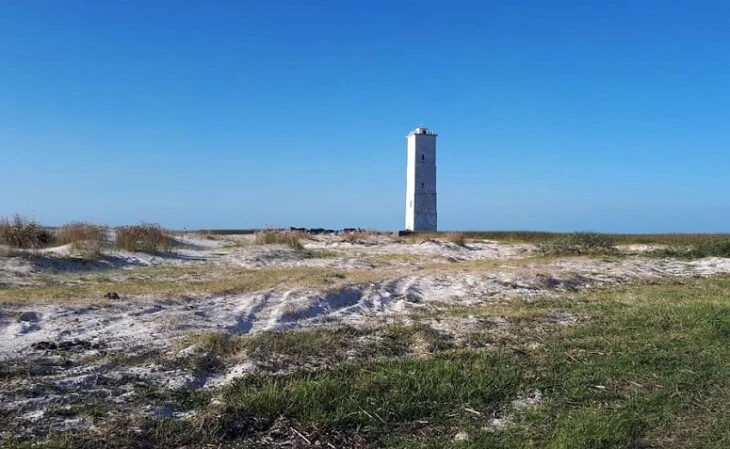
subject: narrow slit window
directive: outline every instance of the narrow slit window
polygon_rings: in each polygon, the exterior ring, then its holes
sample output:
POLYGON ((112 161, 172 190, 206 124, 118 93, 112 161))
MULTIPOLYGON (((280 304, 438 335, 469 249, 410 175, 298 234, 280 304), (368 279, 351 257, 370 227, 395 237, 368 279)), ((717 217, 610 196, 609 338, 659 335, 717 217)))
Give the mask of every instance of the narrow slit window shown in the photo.
POLYGON ((424 189, 425 185, 425 183, 421 183, 421 188, 424 189))
POLYGON ((422 154, 422 161, 425 161, 425 154, 422 154))

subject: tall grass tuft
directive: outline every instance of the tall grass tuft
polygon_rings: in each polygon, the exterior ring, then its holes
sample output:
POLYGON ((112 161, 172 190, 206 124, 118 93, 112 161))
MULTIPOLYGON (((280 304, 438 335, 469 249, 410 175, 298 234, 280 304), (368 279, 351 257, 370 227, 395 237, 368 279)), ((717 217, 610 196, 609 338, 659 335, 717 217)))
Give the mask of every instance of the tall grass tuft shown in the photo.
POLYGON ((29 249, 33 249, 47 247, 54 243, 54 234, 50 231, 35 221, 24 217, 16 213, 12 218, 0 218, 0 242, 14 248, 29 249))
POLYGON ((72 244, 74 248, 78 251, 83 258, 95 260, 101 256, 103 247, 108 241, 108 228, 105 226, 92 224, 84 222, 72 222, 64 225, 56 230, 56 239, 59 244, 72 244))
POLYGON ((458 232, 450 232, 445 235, 447 240, 454 244, 462 247, 466 247, 466 236, 464 233, 458 232))
POLYGON ((260 231, 255 233, 255 243, 259 245, 278 244, 286 245, 295 250, 303 250, 304 248, 300 241, 305 235, 304 233, 297 231, 282 231, 270 229, 260 231))
POLYGON ((589 232, 575 232, 558 237, 543 243, 539 245, 540 251, 543 255, 550 256, 600 255, 611 255, 618 254, 615 240, 611 235, 589 232))
POLYGON ((341 241, 354 244, 359 243, 364 243, 373 238, 377 237, 378 233, 374 231, 366 230, 359 230, 355 231, 341 232, 340 235, 341 241))
POLYGON ((126 226, 116 228, 116 245, 117 249, 129 251, 150 252, 150 253, 161 252, 171 252, 174 242, 174 240, 169 231, 157 224, 147 223, 141 223, 140 225, 126 226))
POLYGON ((105 242, 108 240, 107 235, 107 227, 102 225, 96 225, 84 222, 72 222, 64 225, 56 230, 56 239, 59 244, 65 244, 83 242, 105 242))

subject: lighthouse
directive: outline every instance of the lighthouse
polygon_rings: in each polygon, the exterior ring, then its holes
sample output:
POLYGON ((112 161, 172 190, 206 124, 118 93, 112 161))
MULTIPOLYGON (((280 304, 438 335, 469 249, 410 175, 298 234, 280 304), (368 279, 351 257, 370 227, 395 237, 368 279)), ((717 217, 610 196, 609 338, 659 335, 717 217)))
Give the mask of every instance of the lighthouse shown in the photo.
POLYGON ((424 127, 420 126, 412 131, 407 136, 406 207, 405 229, 413 231, 437 231, 436 159, 436 133, 424 127))

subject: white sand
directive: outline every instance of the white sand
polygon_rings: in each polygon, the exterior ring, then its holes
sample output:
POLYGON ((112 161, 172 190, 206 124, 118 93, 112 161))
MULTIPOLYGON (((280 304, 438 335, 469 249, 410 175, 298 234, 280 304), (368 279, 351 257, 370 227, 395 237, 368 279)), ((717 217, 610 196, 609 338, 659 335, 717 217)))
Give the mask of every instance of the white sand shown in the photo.
POLYGON ((164 301, 153 297, 111 302, 106 306, 84 305, 66 305, 0 306, 0 360, 17 357, 28 351, 32 344, 44 341, 80 340, 104 343, 107 347, 168 346, 189 333, 218 331, 236 335, 272 329, 302 328, 330 324, 360 325, 407 318, 410 311, 426 308, 432 303, 448 302, 457 305, 472 305, 493 301, 549 295, 561 290, 570 290, 624 283, 638 278, 672 276, 706 276, 730 272, 730 259, 710 258, 694 261, 625 258, 605 261, 583 258, 560 260, 547 264, 529 263, 477 270, 457 270, 418 273, 418 265, 494 259, 513 259, 533 253, 531 245, 507 245, 490 242, 471 243, 465 248, 446 242, 428 242, 417 244, 393 243, 382 236, 367 244, 344 243, 335 237, 321 237, 307 243, 307 249, 338 251, 337 258, 313 258, 282 247, 253 245, 244 236, 242 245, 231 246, 230 242, 200 238, 186 238, 184 248, 167 257, 136 253, 112 253, 107 260, 90 265, 59 257, 68 255, 68 248, 52 249, 53 257, 6 257, 0 259, 0 272, 5 285, 24 285, 36 283, 39 275, 121 269, 130 270, 140 266, 209 263, 247 267, 276 266, 324 266, 346 269, 371 267, 370 256, 384 257, 386 265, 388 256, 414 256, 413 260, 393 262, 417 267, 406 274, 394 269, 392 278, 374 283, 346 286, 332 292, 305 288, 275 289, 247 294, 210 297, 192 300, 164 301))

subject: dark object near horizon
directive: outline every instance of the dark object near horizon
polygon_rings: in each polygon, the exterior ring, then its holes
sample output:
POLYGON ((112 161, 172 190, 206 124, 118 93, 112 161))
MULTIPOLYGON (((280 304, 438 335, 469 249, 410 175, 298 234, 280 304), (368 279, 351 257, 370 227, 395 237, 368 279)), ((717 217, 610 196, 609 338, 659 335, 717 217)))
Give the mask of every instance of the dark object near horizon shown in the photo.
POLYGON ((107 292, 104 296, 104 298, 109 299, 116 300, 120 299, 119 295, 115 292, 107 292))

